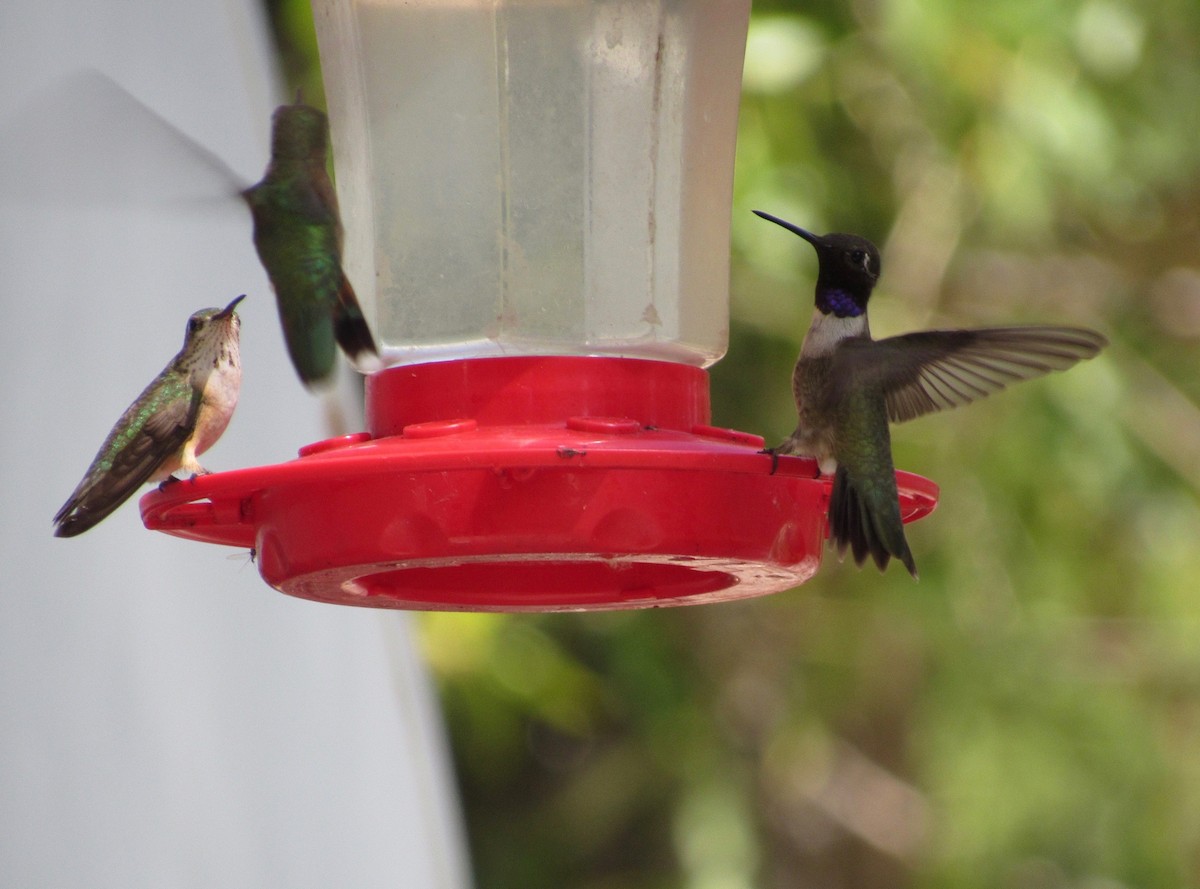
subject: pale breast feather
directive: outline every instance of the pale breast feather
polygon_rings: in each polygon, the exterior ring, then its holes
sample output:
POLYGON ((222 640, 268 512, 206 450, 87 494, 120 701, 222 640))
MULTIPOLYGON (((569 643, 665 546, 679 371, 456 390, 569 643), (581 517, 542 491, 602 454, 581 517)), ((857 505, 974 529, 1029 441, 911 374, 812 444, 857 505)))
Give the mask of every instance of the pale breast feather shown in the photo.
POLYGON ((822 312, 818 309, 814 311, 814 317, 803 344, 801 352, 801 358, 819 358, 829 355, 839 343, 846 339, 863 337, 869 335, 868 321, 866 314, 855 317, 840 317, 822 312))

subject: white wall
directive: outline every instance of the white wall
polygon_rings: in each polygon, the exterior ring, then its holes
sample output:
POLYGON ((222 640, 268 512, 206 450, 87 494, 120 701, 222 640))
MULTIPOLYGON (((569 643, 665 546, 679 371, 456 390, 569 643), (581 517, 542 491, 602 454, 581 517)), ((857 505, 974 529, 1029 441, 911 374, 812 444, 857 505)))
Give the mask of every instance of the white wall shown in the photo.
MULTIPOLYGON (((74 487, 116 417, 180 346, 188 313, 244 293, 242 346, 245 378, 240 406, 225 437, 201 462, 214 471, 287 460, 300 445, 325 437, 320 403, 300 387, 286 358, 268 284, 253 252, 245 212, 152 203, 31 201, 0 193, 0 885, 107 887, 458 887, 468 885, 457 811, 434 700, 413 651, 407 616, 314 604, 277 594, 228 549, 191 543, 144 530, 134 501, 76 540, 53 539, 51 517, 74 487)), ((101 68, 216 151, 250 180, 262 171, 276 86, 256 5, 251 2, 8 0, 0 5, 0 123, 31 95, 84 65, 101 68)), ((82 132, 73 143, 43 154, 43 166, 60 165, 94 143, 82 132)), ((104 156, 102 164, 121 176, 122 158, 104 156)))

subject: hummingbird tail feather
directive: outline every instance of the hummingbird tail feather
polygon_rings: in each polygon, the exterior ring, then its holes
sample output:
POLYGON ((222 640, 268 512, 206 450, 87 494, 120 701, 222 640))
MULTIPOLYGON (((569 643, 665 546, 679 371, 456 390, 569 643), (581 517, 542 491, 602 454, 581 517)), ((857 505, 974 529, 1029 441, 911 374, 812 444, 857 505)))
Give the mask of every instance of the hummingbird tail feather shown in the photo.
POLYGON ((335 337, 338 343, 348 356, 356 360, 365 355, 378 356, 378 350, 370 329, 352 288, 348 280, 343 278, 334 312, 334 327, 335 337))
POLYGON ((915 561, 905 538, 894 481, 888 490, 875 491, 856 484, 844 465, 839 465, 834 478, 828 513, 831 540, 841 557, 849 547, 856 564, 861 566, 869 555, 881 571, 885 570, 892 556, 899 559, 914 578, 918 577, 915 561))

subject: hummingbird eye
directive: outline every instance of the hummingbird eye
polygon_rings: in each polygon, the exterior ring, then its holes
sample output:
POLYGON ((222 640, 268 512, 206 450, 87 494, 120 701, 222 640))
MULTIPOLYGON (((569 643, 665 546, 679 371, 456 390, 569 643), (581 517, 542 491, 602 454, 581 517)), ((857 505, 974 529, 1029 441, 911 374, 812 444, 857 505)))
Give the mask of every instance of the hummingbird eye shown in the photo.
POLYGON ((869 252, 863 249, 855 249, 849 252, 850 265, 871 274, 875 273, 873 267, 872 258, 869 252))

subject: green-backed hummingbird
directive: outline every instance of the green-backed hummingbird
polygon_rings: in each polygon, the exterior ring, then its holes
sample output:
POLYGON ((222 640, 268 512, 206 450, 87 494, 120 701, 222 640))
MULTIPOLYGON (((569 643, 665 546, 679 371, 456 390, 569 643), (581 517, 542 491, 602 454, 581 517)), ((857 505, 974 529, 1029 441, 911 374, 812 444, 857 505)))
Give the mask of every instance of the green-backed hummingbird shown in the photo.
POLYGON ((818 236, 768 213, 754 213, 785 228, 812 244, 819 258, 814 315, 793 372, 792 386, 799 416, 796 431, 769 453, 815 457, 821 473, 834 475, 828 511, 829 538, 841 556, 849 548, 859 566, 870 556, 882 571, 895 556, 915 578, 918 572, 903 531, 888 425, 974 401, 1013 383, 1067 368, 1098 353, 1108 341, 1092 330, 1059 326, 1038 326, 922 331, 876 340, 871 338, 866 307, 881 270, 880 253, 870 241, 854 234, 834 233, 818 236))
MULTIPOLYGON (((31 150, 56 151, 83 132, 91 143, 117 140, 109 149, 164 168, 161 172, 134 164, 139 179, 151 179, 150 194, 158 187, 166 192, 195 179, 198 168, 212 184, 244 200, 252 215, 254 247, 274 289, 288 354, 302 382, 309 386, 328 380, 333 372, 338 343, 352 359, 363 361, 378 354, 376 344, 342 266, 343 231, 336 196, 328 171, 329 135, 325 113, 299 101, 278 107, 273 113, 270 161, 260 182, 250 186, 218 156, 173 125, 103 73, 90 70, 76 73, 1 132, 13 131, 9 139, 0 138, 0 146, 7 151, 9 141, 31 150), (167 153, 177 146, 194 162, 189 170, 180 168, 167 153), (119 135, 112 133, 114 119, 125 124, 119 135)), ((62 176, 76 192, 97 191, 114 199, 147 193, 142 181, 132 182, 118 170, 96 169, 91 153, 85 155, 62 176)), ((50 191, 64 187, 58 181, 45 184, 50 191)))
POLYGON ((283 332, 292 363, 306 386, 326 380, 334 369, 335 341, 353 360, 378 355, 377 348, 354 292, 342 268, 343 231, 334 190, 327 171, 328 125, 325 113, 299 102, 277 108, 273 116, 271 158, 262 181, 241 191, 254 219, 254 245, 275 291, 283 332))
POLYGON ((111 514, 144 483, 164 481, 180 470, 192 476, 208 473, 196 459, 217 441, 227 427, 238 401, 241 379, 239 348, 240 321, 234 309, 245 296, 239 296, 223 309, 209 308, 194 313, 188 320, 183 348, 128 408, 110 432, 79 485, 54 517, 56 537, 71 537, 83 533, 111 514))

